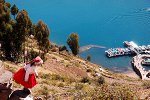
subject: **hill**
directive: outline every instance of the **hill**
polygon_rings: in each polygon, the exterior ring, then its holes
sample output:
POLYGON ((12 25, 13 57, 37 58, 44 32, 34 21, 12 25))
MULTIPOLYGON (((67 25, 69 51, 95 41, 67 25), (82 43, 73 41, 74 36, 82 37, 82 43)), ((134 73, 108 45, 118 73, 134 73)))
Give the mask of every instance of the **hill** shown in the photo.
MULTIPOLYGON (((61 100, 83 99, 87 99, 92 100, 94 99, 99 100, 105 100, 109 99, 116 100, 122 99, 129 100, 133 100, 142 99, 149 100, 150 98, 150 82, 148 81, 144 81, 137 77, 130 77, 124 74, 118 73, 114 73, 105 69, 101 66, 94 64, 83 59, 79 57, 74 56, 71 54, 65 51, 60 52, 58 51, 54 52, 50 51, 46 55, 46 59, 47 59, 42 66, 38 68, 39 76, 37 79, 38 83, 31 91, 32 91, 32 95, 35 97, 39 96, 43 98, 44 100, 49 98, 61 100)), ((23 63, 16 64, 11 62, 5 61, 4 64, 6 69, 7 69, 13 73, 23 66, 23 63)), ((13 83, 13 90, 22 89, 23 87, 14 82, 13 83)))

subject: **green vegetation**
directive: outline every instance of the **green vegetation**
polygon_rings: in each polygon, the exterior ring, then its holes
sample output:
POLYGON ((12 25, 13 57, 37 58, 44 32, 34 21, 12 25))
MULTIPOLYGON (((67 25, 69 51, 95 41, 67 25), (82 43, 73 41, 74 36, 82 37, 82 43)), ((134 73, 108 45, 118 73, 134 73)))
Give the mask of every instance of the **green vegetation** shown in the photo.
POLYGON ((48 28, 46 24, 45 24, 41 21, 34 25, 31 20, 26 10, 23 10, 19 11, 19 10, 15 4, 11 7, 11 4, 7 2, 4 1, 6 0, 0 0, 0 27, 1 25, 0 32, 0 41, 2 53, 3 57, 8 60, 13 61, 17 61, 24 55, 25 49, 25 43, 31 34, 35 36, 38 42, 39 48, 42 52, 42 53, 38 54, 44 58, 45 53, 48 52, 50 46, 49 35, 50 33, 48 28), (11 18, 11 13, 14 17, 14 19, 11 18), (16 15, 16 19, 15 17, 16 15))
POLYGON ((83 83, 89 83, 90 82, 89 78, 85 77, 83 77, 81 81, 83 83))
POLYGON ((38 56, 39 55, 38 52, 37 52, 32 49, 31 50, 29 54, 29 59, 32 59, 38 56))
POLYGON ((97 81, 99 85, 106 83, 105 82, 105 81, 104 77, 100 76, 97 81))
POLYGON ((20 10, 16 7, 15 3, 11 8, 11 13, 14 17, 15 20, 15 16, 19 11, 20 10))
POLYGON ((67 44, 68 44, 73 54, 76 55, 79 53, 79 38, 77 33, 71 33, 68 38, 67 40, 67 44))
POLYGON ((91 61, 91 56, 87 56, 87 60, 90 61, 91 61))
POLYGON ((47 25, 42 22, 44 21, 40 21, 35 25, 33 26, 35 29, 34 33, 35 32, 34 34, 36 39, 37 39, 39 47, 39 50, 42 50, 44 53, 42 55, 44 59, 45 52, 46 53, 47 53, 50 47, 50 43, 49 38, 50 32, 47 25))
POLYGON ((60 46, 59 49, 59 51, 64 51, 64 50, 68 51, 66 46, 60 46))

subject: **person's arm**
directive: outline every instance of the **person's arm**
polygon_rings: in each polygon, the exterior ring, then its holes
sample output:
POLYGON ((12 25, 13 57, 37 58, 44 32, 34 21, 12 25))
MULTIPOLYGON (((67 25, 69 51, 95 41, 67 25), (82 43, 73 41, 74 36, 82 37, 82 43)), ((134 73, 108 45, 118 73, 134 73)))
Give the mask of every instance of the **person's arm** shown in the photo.
POLYGON ((36 68, 34 71, 36 76, 38 77, 38 74, 36 68))

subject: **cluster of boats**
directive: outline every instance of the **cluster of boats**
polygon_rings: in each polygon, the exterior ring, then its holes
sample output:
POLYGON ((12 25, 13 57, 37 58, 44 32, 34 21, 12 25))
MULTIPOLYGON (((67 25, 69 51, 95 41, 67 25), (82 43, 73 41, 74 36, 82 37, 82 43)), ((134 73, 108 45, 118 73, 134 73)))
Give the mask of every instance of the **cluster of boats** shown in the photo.
POLYGON ((113 57, 125 55, 139 54, 142 53, 146 54, 149 53, 150 55, 150 45, 144 46, 146 45, 140 46, 139 46, 132 41, 128 42, 129 41, 125 41, 123 42, 126 47, 127 48, 112 48, 105 51, 107 56, 109 57, 113 57))
POLYGON ((135 53, 129 48, 112 48, 110 49, 109 49, 105 51, 108 57, 113 57, 125 55, 130 55, 135 53))
POLYGON ((134 48, 137 52, 142 53, 149 53, 150 49, 150 45, 145 46, 144 44, 143 46, 139 46, 136 48, 134 48))

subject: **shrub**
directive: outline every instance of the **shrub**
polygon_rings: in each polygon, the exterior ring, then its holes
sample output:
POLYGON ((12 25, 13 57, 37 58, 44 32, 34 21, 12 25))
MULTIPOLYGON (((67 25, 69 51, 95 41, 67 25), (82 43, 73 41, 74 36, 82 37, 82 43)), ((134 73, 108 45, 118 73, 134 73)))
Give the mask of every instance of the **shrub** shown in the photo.
POLYGON ((89 83, 90 82, 88 78, 87 77, 83 77, 81 80, 82 83, 89 83))
POLYGON ((66 46, 60 46, 59 49, 59 51, 64 51, 64 50, 68 51, 66 46))
POLYGON ((106 83, 105 82, 105 81, 104 77, 100 76, 97 81, 99 85, 106 83))
POLYGON ((92 70, 88 68, 86 71, 87 72, 92 72, 92 70))
POLYGON ((87 60, 90 61, 91 61, 91 56, 87 56, 87 60))

